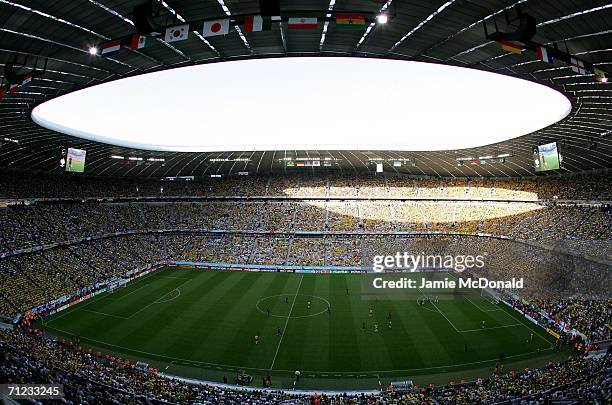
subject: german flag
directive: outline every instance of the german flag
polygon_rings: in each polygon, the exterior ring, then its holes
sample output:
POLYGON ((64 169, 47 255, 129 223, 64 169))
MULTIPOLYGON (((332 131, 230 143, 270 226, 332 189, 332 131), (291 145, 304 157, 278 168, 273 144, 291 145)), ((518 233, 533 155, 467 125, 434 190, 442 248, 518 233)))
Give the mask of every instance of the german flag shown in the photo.
POLYGON ((365 17, 364 15, 356 14, 336 14, 336 25, 340 28, 355 28, 357 29, 364 28, 366 24, 365 17))
POLYGON ((500 40, 501 46, 501 48, 506 51, 518 54, 521 54, 525 47, 521 44, 509 41, 502 40, 501 42, 500 40))

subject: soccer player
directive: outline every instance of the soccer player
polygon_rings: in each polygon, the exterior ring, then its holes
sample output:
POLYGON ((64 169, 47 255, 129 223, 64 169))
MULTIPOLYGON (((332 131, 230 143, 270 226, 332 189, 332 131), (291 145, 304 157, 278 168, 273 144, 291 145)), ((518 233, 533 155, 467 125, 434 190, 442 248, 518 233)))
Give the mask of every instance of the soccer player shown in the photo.
POLYGON ((346 295, 349 295, 349 290, 350 289, 346 288, 346 295))
POLYGON ((393 321, 389 320, 388 325, 389 329, 393 328, 392 327, 392 322, 393 321))
POLYGON ((311 301, 308 301, 307 304, 307 308, 310 309, 311 309, 311 301))
POLYGON ((327 312, 330 313, 330 305, 328 305, 327 308, 327 312))
POLYGON ((282 333, 280 328, 281 327, 277 328, 277 336, 281 336, 282 333))
POLYGON ((374 332, 377 333, 378 333, 378 323, 375 323, 374 326, 374 332))
POLYGON ((255 344, 258 345, 259 343, 259 337, 260 336, 256 335, 254 337, 255 344))
POLYGON ((485 322, 485 320, 483 320, 481 326, 482 329, 484 329, 486 325, 485 322))
POLYGON ((373 315, 373 311, 370 307, 369 312, 369 317, 372 317, 373 315))
POLYGON ((392 316, 392 314, 390 310, 388 314, 388 319, 391 320, 392 316))
POLYGON ((530 340, 528 341, 533 342, 534 335, 533 331, 531 334, 530 332, 530 340))
POLYGON ((269 318, 270 314, 270 310, 271 309, 267 308, 267 315, 269 318))
POLYGON ((289 297, 285 297, 285 303, 288 304, 289 303, 288 298, 289 297))
POLYGON ((366 329, 366 324, 364 321, 362 324, 362 329, 365 333, 366 329))

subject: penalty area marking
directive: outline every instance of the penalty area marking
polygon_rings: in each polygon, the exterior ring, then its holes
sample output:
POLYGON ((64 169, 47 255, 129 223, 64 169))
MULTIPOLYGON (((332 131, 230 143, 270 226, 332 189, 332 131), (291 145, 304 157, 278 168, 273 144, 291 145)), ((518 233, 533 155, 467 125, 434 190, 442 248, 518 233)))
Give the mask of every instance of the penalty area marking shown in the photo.
MULTIPOLYGON (((179 290, 179 294, 180 292, 179 286, 180 287, 185 284, 189 281, 193 280, 191 279, 187 279, 187 280, 176 287, 172 290, 166 293, 154 301, 139 310, 135 312, 126 319, 130 319, 139 313, 146 309, 155 304, 167 302, 172 301, 170 300, 160 302, 160 300, 166 296, 166 295, 175 290, 179 290)), ((179 296, 175 297, 173 298, 175 299, 179 296)))
MULTIPOLYGON (((267 312, 260 308, 259 304, 263 301, 273 298, 284 296, 295 296, 295 298, 302 296, 315 298, 326 302, 328 307, 332 307, 331 306, 330 302, 326 299, 318 296, 306 294, 276 294, 278 295, 273 295, 261 298, 257 301, 256 305, 256 309, 263 314, 267 316, 268 314, 267 312)), ((312 314, 296 316, 291 316, 291 310, 289 316, 281 315, 277 315, 270 313, 269 316, 281 318, 292 318, 290 319, 304 318, 316 316, 327 312, 327 307, 325 309, 319 312, 312 314)))
POLYGON ((516 323, 516 324, 507 325, 488 327, 478 329, 462 330, 459 332, 464 333, 470 332, 483 331, 497 329, 513 327, 522 326, 524 325, 520 323, 516 323))
POLYGON ((124 317, 116 315, 98 311, 88 309, 84 308, 81 308, 82 311, 98 314, 105 316, 111 317, 119 319, 123 319, 125 320, 129 318, 125 317, 124 317))
POLYGON ((483 309, 469 298, 466 297, 467 302, 468 301, 478 309, 482 312, 491 312, 502 311, 504 310, 500 308, 488 309, 483 309))
POLYGON ((174 289, 167 293, 159 299, 154 302, 155 303, 157 304, 164 303, 172 301, 180 296, 181 292, 179 288, 178 287, 174 289), (177 291, 178 293, 177 295, 168 299, 162 299, 174 291, 177 291))
MULTIPOLYGON (((490 330, 495 329, 507 328, 512 327, 523 326, 527 327, 523 323, 518 323, 498 326, 488 327, 477 329, 459 330, 441 310, 436 306, 434 302, 430 301, 430 302, 436 309, 438 313, 444 317, 453 328, 458 334, 473 332, 490 330)), ((423 297, 427 298, 421 290, 419 289, 423 297)), ((484 311, 480 310, 483 312, 493 312, 491 311, 484 311)), ((427 310, 429 308, 423 307, 427 310)), ((433 309, 432 312, 436 312, 433 309)), ((479 308, 475 305, 479 309, 479 308)))

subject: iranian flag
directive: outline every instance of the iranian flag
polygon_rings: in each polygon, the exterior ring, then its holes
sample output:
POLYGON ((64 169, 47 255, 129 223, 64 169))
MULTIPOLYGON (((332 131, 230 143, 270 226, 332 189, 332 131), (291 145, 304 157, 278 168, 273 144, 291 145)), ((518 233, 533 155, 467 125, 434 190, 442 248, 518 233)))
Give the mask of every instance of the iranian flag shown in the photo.
POLYGON ((315 17, 309 18, 311 17, 293 17, 288 19, 288 29, 313 29, 317 28, 318 23, 318 19, 315 17))

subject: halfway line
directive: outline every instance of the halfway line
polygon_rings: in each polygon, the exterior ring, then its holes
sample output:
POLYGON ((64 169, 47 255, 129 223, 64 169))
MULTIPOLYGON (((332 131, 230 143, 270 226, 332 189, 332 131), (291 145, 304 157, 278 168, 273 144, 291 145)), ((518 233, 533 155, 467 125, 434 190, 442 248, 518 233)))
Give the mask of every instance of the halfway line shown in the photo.
POLYGON ((270 367, 270 370, 272 370, 280 348, 288 323, 291 318, 291 314, 295 303, 297 299, 297 297, 304 275, 303 273, 294 296, 294 299, 290 308, 290 311, 285 323, 275 354, 270 367))

